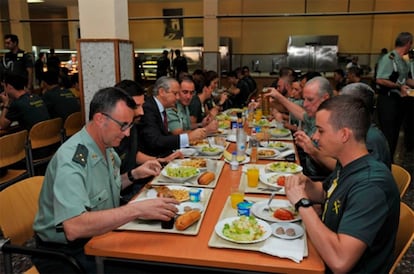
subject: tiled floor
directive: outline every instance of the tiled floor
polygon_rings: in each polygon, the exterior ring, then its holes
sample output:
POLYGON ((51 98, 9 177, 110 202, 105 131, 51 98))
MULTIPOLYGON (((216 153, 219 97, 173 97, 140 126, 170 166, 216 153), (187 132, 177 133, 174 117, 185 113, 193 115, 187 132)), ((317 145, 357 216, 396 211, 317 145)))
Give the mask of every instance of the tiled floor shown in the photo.
MULTIPOLYGON (((395 157, 395 163, 401 165, 410 172, 412 178, 414 178, 414 152, 406 152, 401 144, 404 142, 399 142, 395 157)), ((395 274, 410 274, 414 273, 414 243, 413 243, 396 270, 395 274)), ((30 261, 22 256, 16 256, 13 261, 15 273, 21 273, 30 267, 30 261)), ((407 192, 403 198, 403 201, 407 203, 411 208, 414 208, 414 183, 411 183, 409 188, 407 192)), ((0 256, 0 274, 4 273, 2 261, 2 256, 0 256)), ((400 138, 403 138, 403 135, 401 134, 400 138)))

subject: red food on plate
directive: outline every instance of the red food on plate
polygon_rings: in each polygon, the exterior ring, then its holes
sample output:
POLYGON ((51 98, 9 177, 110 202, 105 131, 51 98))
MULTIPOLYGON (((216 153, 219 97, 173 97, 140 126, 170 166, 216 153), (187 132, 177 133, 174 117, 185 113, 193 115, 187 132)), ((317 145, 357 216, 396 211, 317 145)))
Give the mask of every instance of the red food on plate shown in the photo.
POLYGON ((280 220, 293 220, 294 218, 294 214, 290 211, 286 209, 280 208, 274 211, 276 212, 273 213, 273 217, 280 220))
POLYGON ((276 183, 277 183, 277 185, 281 186, 285 186, 285 182, 286 178, 285 176, 279 176, 276 183))

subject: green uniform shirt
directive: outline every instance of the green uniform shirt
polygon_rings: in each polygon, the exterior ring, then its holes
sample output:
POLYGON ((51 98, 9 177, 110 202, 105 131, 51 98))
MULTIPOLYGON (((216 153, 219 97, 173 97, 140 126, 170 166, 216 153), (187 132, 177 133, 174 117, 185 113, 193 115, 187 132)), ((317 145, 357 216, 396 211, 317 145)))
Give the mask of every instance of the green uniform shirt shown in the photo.
POLYGON ((46 92, 43 96, 43 99, 48 109, 49 113, 52 118, 60 117, 64 120, 72 113, 80 111, 80 104, 79 99, 77 99, 71 91, 67 89, 61 89, 60 87, 56 87, 46 92))
MULTIPOLYGON (((401 58, 397 52, 394 50, 385 55, 384 57, 380 59, 377 70, 377 74, 376 79, 386 79, 391 81, 395 83, 404 84, 408 78, 409 66, 407 62, 401 58)), ((400 89, 391 89, 392 92, 400 93, 400 89)))
POLYGON ((391 161, 391 156, 388 144, 388 142, 381 130, 380 130, 373 124, 372 123, 367 133, 366 140, 366 146, 370 154, 377 160, 382 162, 390 169, 391 169, 392 159, 391 161))
POLYGON ((38 95, 34 94, 24 94, 17 99, 12 101, 10 105, 9 110, 6 115, 6 118, 11 121, 18 121, 19 125, 28 130, 30 130, 33 125, 39 122, 50 119, 50 117, 46 106, 44 102, 38 95))
POLYGON ((176 107, 177 108, 170 108, 166 110, 167 114, 168 126, 170 132, 177 129, 183 129, 183 131, 191 130, 191 127, 190 114, 188 106, 184 106, 178 101, 177 100, 176 107))
POLYGON ((121 183, 119 168, 120 164, 120 159, 113 148, 106 148, 106 160, 96 144, 87 132, 85 126, 82 130, 74 135, 63 144, 52 159, 48 166, 39 199, 39 209, 34 222, 34 230, 41 239, 48 242, 67 243, 63 230, 61 228, 63 221, 79 215, 87 211, 96 211, 114 208, 119 206, 121 183))
POLYGON ((327 192, 327 197, 324 208, 322 220, 328 228, 334 232, 349 235, 362 241, 368 246, 350 273, 388 273, 393 261, 394 247, 399 220, 399 212, 400 200, 398 188, 389 169, 383 164, 368 154, 350 163, 343 168, 338 165, 332 174, 324 183, 324 188, 327 192))

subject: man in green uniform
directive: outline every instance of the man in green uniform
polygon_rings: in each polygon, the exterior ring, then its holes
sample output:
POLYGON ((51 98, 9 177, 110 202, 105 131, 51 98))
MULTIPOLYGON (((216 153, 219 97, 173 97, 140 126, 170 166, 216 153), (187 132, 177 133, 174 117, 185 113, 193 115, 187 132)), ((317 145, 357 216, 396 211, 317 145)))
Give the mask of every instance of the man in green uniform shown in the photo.
POLYGON ((3 104, 2 111, 0 115, 0 129, 7 129, 13 121, 17 121, 22 128, 30 130, 33 125, 39 122, 46 120, 50 118, 47 108, 43 100, 37 94, 29 94, 24 90, 25 78, 17 74, 5 74, 4 84, 5 92, 0 93, 0 97, 3 104))
POLYGON ((63 121, 72 113, 80 111, 80 102, 78 98, 68 89, 61 88, 59 85, 59 77, 57 73, 53 71, 47 71, 43 76, 42 84, 43 92, 43 99, 48 109, 49 113, 52 118, 61 117, 63 121))
POLYGON ((287 197, 299 213, 306 228, 307 233, 327 267, 327 273, 387 273, 392 266, 394 249, 399 220, 399 211, 400 201, 398 188, 389 169, 382 163, 374 159, 368 152, 365 142, 368 129, 371 123, 369 110, 361 99, 347 95, 334 97, 322 103, 316 114, 316 123, 317 131, 313 137, 318 141, 319 148, 338 161, 337 167, 324 182, 314 182, 304 175, 290 176, 286 178, 285 188, 287 197), (321 217, 315 209, 314 204, 321 204, 323 210, 321 217))
MULTIPOLYGON (((94 257, 84 255, 83 246, 91 237, 108 232, 130 221, 139 218, 168 221, 176 214, 178 202, 174 199, 168 198, 149 199, 120 206, 120 190, 132 184, 128 178, 127 174, 120 175, 120 159, 113 148, 119 145, 122 139, 130 134, 130 129, 134 123, 134 110, 136 106, 134 100, 121 89, 112 87, 99 90, 94 96, 90 104, 89 121, 84 128, 65 142, 58 150, 48 166, 39 199, 39 209, 34 222, 34 230, 36 234, 36 242, 39 247, 56 249, 67 253, 75 258, 85 269, 87 273, 96 273, 94 257)), ((40 273, 70 273, 66 266, 58 261, 34 257, 33 261, 40 273)), ((159 170, 148 167, 139 176, 144 177, 159 174, 159 170)))

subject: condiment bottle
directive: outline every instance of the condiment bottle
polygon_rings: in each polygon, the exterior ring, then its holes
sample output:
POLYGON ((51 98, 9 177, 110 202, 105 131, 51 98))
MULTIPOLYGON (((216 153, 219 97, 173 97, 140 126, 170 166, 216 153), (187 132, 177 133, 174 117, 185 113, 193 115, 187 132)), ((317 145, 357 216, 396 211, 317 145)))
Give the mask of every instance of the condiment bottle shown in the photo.
POLYGON ((250 160, 252 163, 256 163, 258 159, 257 151, 258 145, 258 141, 256 135, 256 130, 254 126, 251 130, 251 134, 249 142, 250 142, 250 151, 251 149, 250 156, 250 160))

